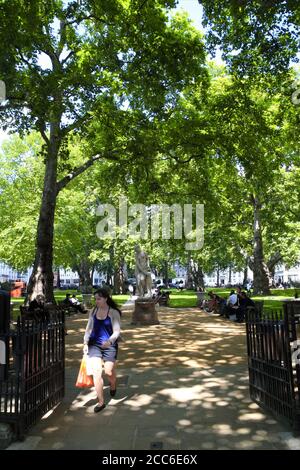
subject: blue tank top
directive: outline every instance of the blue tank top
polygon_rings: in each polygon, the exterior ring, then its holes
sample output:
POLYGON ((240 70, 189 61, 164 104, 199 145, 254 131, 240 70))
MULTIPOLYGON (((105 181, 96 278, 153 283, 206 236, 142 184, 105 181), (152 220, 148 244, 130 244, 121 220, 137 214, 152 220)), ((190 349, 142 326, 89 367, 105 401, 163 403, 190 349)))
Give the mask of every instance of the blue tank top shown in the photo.
POLYGON ((113 331, 111 319, 107 312, 107 314, 106 318, 101 320, 96 317, 96 314, 93 315, 93 328, 92 332, 90 336, 90 343, 92 344, 96 344, 100 346, 106 341, 108 340, 113 333, 113 331))

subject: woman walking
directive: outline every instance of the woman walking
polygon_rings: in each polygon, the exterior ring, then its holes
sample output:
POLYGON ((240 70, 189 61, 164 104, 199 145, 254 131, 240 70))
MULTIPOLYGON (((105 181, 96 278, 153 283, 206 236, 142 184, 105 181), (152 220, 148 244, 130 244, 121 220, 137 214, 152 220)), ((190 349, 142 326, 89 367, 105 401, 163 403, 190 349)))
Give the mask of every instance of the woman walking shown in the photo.
POLYGON ((96 307, 91 310, 84 337, 84 354, 88 354, 88 368, 93 376, 95 386, 98 399, 98 403, 93 410, 97 413, 105 408, 103 391, 102 364, 104 364, 104 371, 108 378, 110 383, 110 395, 113 397, 116 393, 116 362, 118 351, 118 340, 120 336, 120 318, 121 312, 105 288, 101 288, 94 293, 96 303, 96 307))

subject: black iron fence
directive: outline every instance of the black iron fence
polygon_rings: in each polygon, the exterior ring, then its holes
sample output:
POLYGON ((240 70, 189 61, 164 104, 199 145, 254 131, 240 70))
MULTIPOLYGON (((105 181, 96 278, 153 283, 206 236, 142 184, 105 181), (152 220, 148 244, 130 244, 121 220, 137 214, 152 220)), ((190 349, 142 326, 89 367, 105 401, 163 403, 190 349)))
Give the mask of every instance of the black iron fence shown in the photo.
POLYGON ((295 430, 300 430, 300 403, 299 399, 300 381, 300 333, 299 329, 300 321, 300 302, 293 301, 284 303, 284 311, 279 313, 273 312, 266 314, 254 308, 248 308, 246 322, 249 373, 250 394, 251 398, 262 407, 271 411, 278 417, 286 418, 295 430))
POLYGON ((26 431, 44 414, 59 402, 64 397, 64 378, 65 340, 65 325, 64 312, 52 316, 48 322, 23 320, 19 318, 14 328, 0 334, 0 340, 3 350, 5 346, 5 372, 0 380, 0 422, 10 423, 14 426, 17 437, 22 440, 26 431))

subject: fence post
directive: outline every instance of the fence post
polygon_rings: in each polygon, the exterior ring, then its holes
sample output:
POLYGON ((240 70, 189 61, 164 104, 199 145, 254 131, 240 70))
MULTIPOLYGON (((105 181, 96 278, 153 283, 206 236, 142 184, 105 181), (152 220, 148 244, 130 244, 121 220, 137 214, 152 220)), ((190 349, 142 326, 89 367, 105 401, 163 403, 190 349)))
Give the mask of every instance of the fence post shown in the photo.
POLYGON ((8 334, 10 326, 10 293, 4 290, 0 290, 0 380, 4 381, 8 379, 8 364, 9 360, 8 356, 9 346, 9 339, 8 334))
POLYGON ((300 338, 297 337, 299 330, 297 333, 297 324, 299 327, 300 321, 300 300, 293 300, 289 301, 283 301, 284 315, 287 332, 287 336, 289 341, 289 348, 291 368, 291 379, 292 381, 294 394, 297 400, 295 398, 295 412, 293 426, 295 431, 300 431, 300 367, 299 360, 300 352, 297 353, 298 345, 299 347, 300 338), (292 362, 292 356, 293 352, 297 359, 294 365, 292 362), (293 367, 295 371, 295 377, 293 374, 293 367), (298 391, 296 394, 296 390, 298 391))

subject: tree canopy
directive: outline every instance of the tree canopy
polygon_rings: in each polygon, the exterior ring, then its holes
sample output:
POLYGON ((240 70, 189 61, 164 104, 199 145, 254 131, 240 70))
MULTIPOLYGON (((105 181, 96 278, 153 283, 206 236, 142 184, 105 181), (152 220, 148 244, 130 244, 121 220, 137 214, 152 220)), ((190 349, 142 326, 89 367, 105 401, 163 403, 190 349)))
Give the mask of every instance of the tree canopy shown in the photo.
POLYGON ((291 87, 296 73, 288 68, 297 48, 298 8, 295 2, 272 2, 268 9, 265 2, 202 2, 211 46, 221 44, 229 67, 217 66, 206 58, 205 39, 190 23, 186 15, 168 16, 168 12, 177 2, 158 0, 147 2, 114 0, 110 2, 85 1, 68 3, 58 0, 47 2, 13 0, 0 2, 0 12, 4 19, 0 27, 0 78, 7 84, 7 101, 0 106, 1 127, 20 134, 4 145, 0 157, 3 170, 0 180, 0 211, 3 228, 0 237, 0 257, 19 269, 34 264, 29 290, 33 297, 42 292, 48 301, 53 300, 53 265, 70 266, 78 271, 84 282, 91 283, 90 274, 95 267, 107 266, 120 284, 127 267, 132 268, 134 239, 123 239, 118 232, 115 240, 98 240, 95 230, 98 220, 95 209, 101 201, 117 205, 120 197, 127 197, 129 204, 142 203, 149 209, 152 204, 205 204, 205 243, 202 251, 187 253, 184 240, 144 240, 145 249, 151 252, 156 269, 168 277, 171 262, 179 259, 200 282, 204 272, 227 267, 242 269, 247 265, 253 266, 258 290, 267 290, 275 262, 283 261, 288 265, 298 260, 299 206, 299 108, 291 99, 291 87), (279 81, 274 72, 282 74, 279 81))
POLYGON ((300 44, 299 40, 300 24, 300 9, 298 0, 285 1, 271 0, 256 0, 252 1, 242 0, 222 0, 215 2, 208 0, 198 0, 204 9, 203 25, 209 28, 208 41, 212 52, 215 51, 216 46, 220 46, 222 50, 222 56, 232 69, 242 75, 272 74, 286 72, 289 68, 292 61, 296 62, 300 44))

